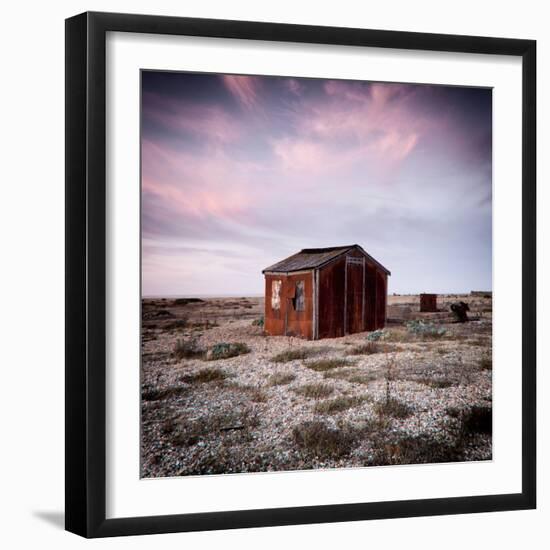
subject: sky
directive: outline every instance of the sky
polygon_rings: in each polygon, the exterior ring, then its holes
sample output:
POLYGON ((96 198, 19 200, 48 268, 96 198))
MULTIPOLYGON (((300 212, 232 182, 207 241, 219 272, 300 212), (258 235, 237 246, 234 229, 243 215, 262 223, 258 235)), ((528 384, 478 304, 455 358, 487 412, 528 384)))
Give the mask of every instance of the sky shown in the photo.
POLYGON ((492 289, 492 93, 490 89, 377 82, 172 72, 144 71, 142 77, 141 191, 142 195, 142 295, 147 296, 248 296, 264 294, 262 269, 302 249, 358 244, 391 271, 389 293, 445 293, 492 289))

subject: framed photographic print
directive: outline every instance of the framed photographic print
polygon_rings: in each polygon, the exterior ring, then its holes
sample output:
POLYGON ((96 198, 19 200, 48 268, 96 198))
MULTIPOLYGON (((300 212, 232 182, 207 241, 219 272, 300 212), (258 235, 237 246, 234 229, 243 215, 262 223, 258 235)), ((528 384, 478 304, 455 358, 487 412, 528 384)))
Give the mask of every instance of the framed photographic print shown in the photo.
POLYGON ((66 529, 83 536, 96 537, 526 509, 535 508, 535 100, 536 44, 528 40, 87 12, 66 20, 66 529))

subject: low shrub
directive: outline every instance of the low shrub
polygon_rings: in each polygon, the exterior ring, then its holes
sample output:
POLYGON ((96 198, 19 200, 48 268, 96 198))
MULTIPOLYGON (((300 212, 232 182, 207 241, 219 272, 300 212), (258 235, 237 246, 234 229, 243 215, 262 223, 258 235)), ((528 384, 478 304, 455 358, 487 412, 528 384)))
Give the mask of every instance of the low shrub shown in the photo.
POLYGON ((492 406, 473 406, 465 411, 462 416, 462 428, 464 433, 469 434, 473 433, 490 434, 492 433, 492 406))
POLYGON ((380 329, 372 332, 367 335, 366 339, 370 342, 374 342, 385 339, 388 333, 384 330, 380 330, 380 329))
POLYGON ((292 432, 294 442, 303 450, 312 455, 323 458, 338 458, 347 455, 351 451, 355 438, 355 434, 353 430, 348 428, 337 429, 331 428, 319 421, 308 421, 295 426, 292 432))
POLYGON ((250 353, 250 348, 246 344, 242 343, 227 343, 223 342, 215 344, 207 353, 206 358, 209 361, 225 359, 241 355, 250 353))
POLYGON ((492 406, 486 405, 475 405, 464 409, 455 407, 450 407, 446 409, 447 414, 458 421, 458 432, 460 437, 466 438, 474 434, 492 434, 492 406))
POLYGON ((424 338, 434 338, 432 339, 440 338, 446 335, 447 331, 445 328, 436 326, 435 324, 430 322, 419 320, 411 320, 406 323, 407 330, 412 334, 417 337, 424 338))
POLYGON ((252 326, 257 326, 263 328, 264 326, 264 317, 261 317, 252 321, 252 326))

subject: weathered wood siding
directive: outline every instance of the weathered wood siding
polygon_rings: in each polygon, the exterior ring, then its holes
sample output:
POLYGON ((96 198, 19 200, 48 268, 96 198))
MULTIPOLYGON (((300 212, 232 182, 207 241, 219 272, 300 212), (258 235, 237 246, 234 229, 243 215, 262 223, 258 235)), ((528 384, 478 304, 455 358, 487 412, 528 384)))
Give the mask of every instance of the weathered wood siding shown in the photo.
POLYGON ((318 320, 319 324, 319 338, 328 338, 344 336, 344 317, 346 276, 345 265, 346 267, 345 255, 320 269, 319 276, 319 316, 318 320))
POLYGON ((265 274, 265 324, 264 328, 267 334, 276 335, 296 336, 308 339, 313 339, 313 271, 294 274, 265 274), (281 281, 279 309, 272 308, 272 294, 274 281, 281 281), (297 303, 296 296, 297 283, 303 282, 303 311, 296 310, 297 303))
POLYGON ((360 257, 354 258, 352 257, 348 259, 346 267, 346 275, 347 279, 346 288, 346 301, 345 299, 346 313, 344 332, 350 334, 365 331, 364 316, 364 309, 365 263, 364 258, 360 257))
POLYGON ((433 294, 422 293, 420 296, 420 312, 437 312, 437 295, 433 294))
POLYGON ((382 272, 378 270, 376 273, 376 329, 381 329, 385 327, 386 319, 387 282, 387 276, 382 272))
POLYGON ((384 328, 386 321, 387 295, 387 273, 359 250, 354 249, 315 270, 293 273, 265 273, 265 332, 271 335, 292 335, 309 339, 341 337, 350 334, 384 328), (296 291, 299 281, 303 286, 303 311, 298 311, 296 291), (274 298, 278 308, 272 305, 273 290, 278 280, 280 285, 279 296, 274 298), (317 271, 317 292, 314 294, 314 279, 317 271), (318 324, 318 330, 314 331, 316 319, 318 324), (314 303, 317 295, 318 309, 314 303))
POLYGON ((364 331, 372 331, 384 327, 386 320, 387 290, 387 275, 376 266, 365 258, 364 263, 357 263, 353 261, 346 261, 346 257, 360 259, 364 257, 359 251, 350 251, 350 253, 320 269, 319 276, 319 338, 333 338, 364 331))
POLYGON ((377 271, 375 266, 371 263, 367 263, 366 270, 366 318, 365 329, 368 331, 373 331, 377 329, 376 300, 377 293, 376 282, 376 275, 377 271))

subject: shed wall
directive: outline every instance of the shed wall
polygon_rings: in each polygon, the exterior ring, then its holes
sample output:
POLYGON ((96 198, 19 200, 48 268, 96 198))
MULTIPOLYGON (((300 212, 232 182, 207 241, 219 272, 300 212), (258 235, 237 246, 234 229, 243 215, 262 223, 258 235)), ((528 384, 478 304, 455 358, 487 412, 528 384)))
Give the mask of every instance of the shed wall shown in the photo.
POLYGON ((319 324, 318 337, 321 338, 337 337, 344 336, 345 278, 345 257, 342 257, 319 270, 319 287, 318 291, 319 301, 319 309, 318 320, 319 324))
POLYGON ((387 295, 387 273, 360 251, 355 249, 320 268, 296 273, 265 273, 265 332, 271 335, 289 335, 302 337, 307 339, 318 338, 333 338, 364 331, 371 331, 384 328, 386 321, 387 295), (304 311, 296 311, 294 300, 298 281, 304 282, 304 311), (278 309, 272 307, 272 290, 275 281, 280 281, 280 301, 278 309), (317 277, 317 292, 314 294, 314 281, 317 277), (315 330, 314 322, 318 322, 318 331, 315 330), (313 302, 318 299, 318 308, 313 302))
POLYGON ((309 271, 296 274, 265 274, 265 323, 264 328, 267 334, 276 335, 296 336, 308 339, 313 339, 313 272, 309 271), (295 310, 296 284, 302 280, 304 287, 304 311, 295 310), (281 281, 279 309, 273 309, 272 304, 272 289, 274 281, 281 281))
POLYGON ((319 327, 318 338, 325 338, 341 337, 347 334, 384 328, 386 321, 387 291, 387 275, 365 257, 365 266, 349 263, 346 269, 346 257, 357 258, 364 258, 360 251, 354 250, 319 270, 319 327))
POLYGON ((384 273, 378 270, 376 274, 376 329, 384 329, 386 322, 386 312, 387 290, 387 275, 384 273))
POLYGON ((420 295, 420 312, 437 312, 437 294, 428 294, 424 293, 420 295))

